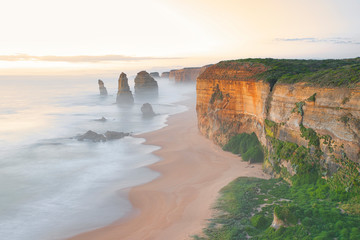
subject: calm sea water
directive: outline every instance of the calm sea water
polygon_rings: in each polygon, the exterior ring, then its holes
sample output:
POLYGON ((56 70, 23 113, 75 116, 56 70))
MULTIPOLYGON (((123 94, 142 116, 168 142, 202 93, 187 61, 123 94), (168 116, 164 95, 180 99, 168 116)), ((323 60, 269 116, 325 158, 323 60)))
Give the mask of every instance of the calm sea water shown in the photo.
MULTIPOLYGON (((115 103, 117 87, 117 79, 103 79, 109 93, 107 98, 100 97, 96 79, 73 77, 0 77, 0 239, 15 240, 43 240, 62 239, 78 233, 106 225, 122 217, 131 210, 131 205, 127 199, 127 188, 150 181, 159 175, 145 167, 159 160, 152 152, 159 147, 143 145, 144 139, 133 137, 126 137, 122 139, 103 143, 81 142, 71 138, 90 130, 100 133, 108 131, 121 131, 135 134, 153 131, 164 126, 169 115, 183 112, 187 108, 176 103, 186 98, 187 94, 195 94, 195 86, 183 86, 175 85, 167 80, 159 80, 159 97, 150 101, 158 115, 151 119, 144 119, 140 110, 143 100, 135 99, 135 104, 131 107, 118 107, 115 103), (102 117, 109 119, 105 122, 93 121, 102 117)), ((129 79, 129 84, 133 90, 133 81, 129 79)))

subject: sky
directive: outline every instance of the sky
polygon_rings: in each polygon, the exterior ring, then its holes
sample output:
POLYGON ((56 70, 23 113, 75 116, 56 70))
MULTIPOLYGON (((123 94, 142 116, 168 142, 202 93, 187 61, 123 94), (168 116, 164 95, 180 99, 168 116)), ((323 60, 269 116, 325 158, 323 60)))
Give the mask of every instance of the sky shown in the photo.
POLYGON ((201 66, 223 60, 256 57, 319 59, 330 58, 350 58, 360 56, 360 0, 199 0, 37 0, 1 0, 0 17, 0 75, 83 74, 111 74, 123 71, 132 74, 141 70, 158 71, 195 66, 201 66))

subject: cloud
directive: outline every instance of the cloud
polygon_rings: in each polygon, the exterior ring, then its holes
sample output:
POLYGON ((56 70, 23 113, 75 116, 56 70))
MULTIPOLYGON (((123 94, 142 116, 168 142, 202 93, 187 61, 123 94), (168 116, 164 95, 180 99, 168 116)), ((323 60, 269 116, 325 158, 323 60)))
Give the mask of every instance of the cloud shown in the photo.
POLYGON ((342 44, 353 44, 357 45, 360 44, 360 41, 356 41, 352 39, 348 38, 334 37, 336 38, 279 38, 275 39, 276 41, 291 42, 299 42, 318 43, 323 43, 342 44))
POLYGON ((135 57, 120 55, 103 55, 93 56, 89 55, 67 56, 51 56, 53 55, 45 56, 36 56, 24 54, 18 54, 14 55, 0 55, 0 61, 37 61, 60 62, 83 63, 111 62, 109 61, 139 61, 150 60, 173 59, 181 59, 176 57, 171 58, 151 57, 135 57))

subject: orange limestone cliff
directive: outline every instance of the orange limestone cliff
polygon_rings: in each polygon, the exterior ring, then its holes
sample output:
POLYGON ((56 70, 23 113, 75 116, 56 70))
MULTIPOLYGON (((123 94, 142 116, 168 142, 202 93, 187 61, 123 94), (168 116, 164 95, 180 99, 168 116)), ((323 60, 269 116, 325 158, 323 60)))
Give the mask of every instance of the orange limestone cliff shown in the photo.
MULTIPOLYGON (((294 143, 300 146, 309 147, 310 151, 321 150, 323 154, 321 158, 328 164, 331 164, 334 158, 345 154, 351 161, 360 162, 360 83, 354 83, 350 86, 344 86, 337 83, 332 83, 328 85, 319 85, 297 78, 294 83, 288 83, 284 81, 267 81, 265 77, 270 68, 265 64, 259 64, 249 61, 243 60, 221 62, 206 69, 197 79, 197 103, 196 107, 198 119, 198 125, 200 132, 218 144, 223 145, 227 143, 229 138, 239 133, 255 133, 264 147, 270 151, 272 146, 271 138, 294 143), (317 142, 313 144, 307 133, 313 133, 317 142), (334 84, 340 85, 335 87, 334 84)), ((339 74, 341 68, 338 72, 331 70, 322 70, 322 74, 339 74)), ((276 76, 276 72, 272 72, 272 76, 276 76)))
POLYGON ((205 69, 209 66, 206 66, 202 67, 187 68, 176 70, 171 70, 169 74, 169 79, 172 80, 173 80, 178 83, 193 82, 195 82, 198 76, 205 71, 205 69))

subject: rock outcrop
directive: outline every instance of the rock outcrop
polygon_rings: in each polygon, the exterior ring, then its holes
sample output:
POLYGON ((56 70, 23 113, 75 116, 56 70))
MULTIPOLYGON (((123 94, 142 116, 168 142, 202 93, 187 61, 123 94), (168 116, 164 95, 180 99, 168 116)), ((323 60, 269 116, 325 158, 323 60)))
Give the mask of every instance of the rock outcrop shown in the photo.
POLYGON ((104 142, 106 141, 106 137, 102 134, 99 134, 93 131, 90 130, 85 133, 85 134, 77 136, 76 139, 79 141, 84 141, 86 140, 94 142, 104 142))
POLYGON ((125 73, 121 73, 118 80, 118 91, 116 100, 117 104, 127 105, 128 104, 132 104, 134 103, 134 99, 128 83, 128 79, 125 73))
POLYGON ((108 120, 104 117, 103 117, 99 119, 95 119, 94 121, 102 122, 106 122, 108 120))
POLYGON ((169 74, 169 78, 170 80, 174 80, 177 83, 181 83, 196 82, 197 77, 206 70, 206 68, 210 66, 211 65, 206 65, 208 66, 201 67, 187 68, 176 70, 171 70, 169 74))
POLYGON ((103 81, 99 79, 98 82, 100 94, 102 96, 107 96, 108 94, 106 87, 105 88, 104 83, 103 81))
POLYGON ((130 135, 129 133, 120 132, 112 131, 108 131, 104 133, 104 135, 106 138, 106 140, 114 140, 123 138, 130 135))
POLYGON ((156 115, 153 110, 152 105, 149 103, 144 103, 141 108, 141 111, 144 117, 152 117, 156 115))
POLYGON ((156 78, 160 78, 159 72, 151 72, 150 75, 151 77, 156 78))
POLYGON ((335 158, 340 158, 346 155, 351 161, 360 162, 360 84, 342 87, 328 85, 322 86, 299 80, 295 84, 266 81, 261 77, 269 68, 264 64, 256 64, 244 61, 232 61, 222 62, 209 68, 197 78, 197 106, 198 126, 201 133, 220 145, 227 143, 230 137, 239 133, 255 133, 264 147, 271 153, 273 146, 271 139, 275 139, 292 143, 309 148, 312 153, 317 149, 323 153, 320 158, 323 164, 329 166, 333 163, 335 158), (312 134, 317 142, 311 143, 310 134, 312 134))
POLYGON ((169 78, 169 76, 170 72, 162 72, 161 77, 162 78, 169 78))
POLYGON ((93 131, 90 130, 85 133, 86 134, 79 135, 75 137, 78 141, 85 141, 100 142, 104 142, 113 140, 120 139, 126 136, 127 136, 131 135, 128 133, 112 131, 107 131, 107 132, 103 134, 99 134, 93 131))
POLYGON ((135 94, 138 96, 157 96, 158 92, 158 85, 156 80, 154 80, 154 78, 150 76, 150 74, 145 71, 142 71, 138 73, 134 81, 135 81, 135 94))

